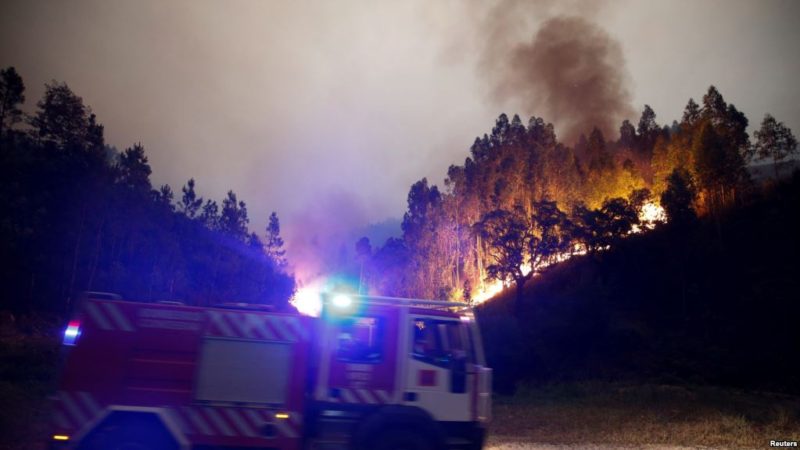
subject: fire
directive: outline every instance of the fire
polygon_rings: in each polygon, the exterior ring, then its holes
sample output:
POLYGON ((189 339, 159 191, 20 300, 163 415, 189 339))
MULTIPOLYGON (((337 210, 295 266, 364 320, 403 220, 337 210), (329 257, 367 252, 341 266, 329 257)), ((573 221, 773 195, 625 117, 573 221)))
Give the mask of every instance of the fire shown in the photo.
MULTIPOLYGON (((318 316, 321 311, 321 302, 320 293, 322 289, 322 282, 313 282, 299 288, 289 302, 302 314, 313 316, 318 316)), ((653 229, 657 223, 666 223, 667 219, 664 209, 658 204, 651 202, 647 202, 642 207, 638 215, 640 224, 633 227, 631 234, 653 229)), ((472 296, 473 305, 479 305, 491 299, 502 292, 506 288, 513 286, 513 280, 492 280, 482 283, 472 296)), ((521 273, 526 276, 533 271, 534 277, 538 275, 540 270, 552 264, 563 262, 574 256, 586 254, 586 250, 582 244, 575 244, 571 251, 554 255, 548 262, 539 264, 535 268, 527 263, 520 266, 521 273)), ((459 293, 456 297, 461 298, 459 293)))
MULTIPOLYGON (((484 284, 473 296, 473 305, 479 305, 489 300, 503 291, 504 289, 513 285, 513 281, 493 280, 484 284)), ((565 261, 576 255, 582 255, 586 253, 586 249, 581 244, 575 244, 570 252, 561 253, 554 256, 551 261, 537 265, 536 270, 533 276, 538 276, 540 270, 551 265, 565 261)), ((523 275, 527 276, 533 269, 531 265, 527 263, 521 265, 520 269, 523 275)))
POLYGON ((302 314, 312 316, 314 317, 319 316, 322 308, 322 301, 320 295, 320 287, 314 283, 309 283, 311 284, 299 288, 291 299, 289 303, 297 309, 302 314))
POLYGON ((478 290, 474 295, 472 299, 474 305, 478 305, 483 303, 487 301, 502 292, 502 290, 506 287, 502 281, 498 280, 493 280, 493 281, 485 283, 483 287, 478 290))
POLYGON ((657 223, 667 223, 666 211, 658 204, 652 202, 648 202, 643 204, 638 216, 641 225, 635 225, 630 233, 639 233, 645 230, 650 230, 654 228, 657 223))

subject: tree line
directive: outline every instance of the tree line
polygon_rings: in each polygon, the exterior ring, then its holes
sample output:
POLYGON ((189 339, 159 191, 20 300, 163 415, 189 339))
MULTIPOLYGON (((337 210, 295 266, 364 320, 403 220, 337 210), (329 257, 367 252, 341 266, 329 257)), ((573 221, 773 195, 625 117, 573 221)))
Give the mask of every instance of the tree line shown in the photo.
POLYGON ((3 308, 15 311, 46 310, 59 313, 67 310, 81 291, 111 291, 139 301, 178 300, 191 304, 205 305, 229 301, 272 304, 283 308, 294 290, 295 281, 287 272, 279 219, 273 211, 263 235, 250 232, 247 205, 231 190, 221 202, 198 196, 194 179, 189 179, 177 195, 168 184, 155 188, 150 181, 151 168, 144 148, 139 142, 121 152, 105 143, 103 126, 88 106, 64 83, 47 83, 43 97, 37 102, 35 114, 28 116, 21 110, 25 100, 25 84, 12 66, 0 72, 0 211, 0 255, 4 268, 0 275, 4 289, 3 308))
POLYGON ((516 285, 518 302, 525 283, 538 269, 576 253, 601 251, 637 229, 651 228, 656 225, 639 223, 642 211, 650 203, 662 205, 669 221, 679 225, 705 215, 713 217, 751 198, 754 189, 746 165, 757 160, 771 160, 777 169, 779 162, 796 151, 797 143, 790 129, 767 114, 752 142, 747 132, 748 119, 712 85, 698 104, 690 98, 680 121, 660 125, 652 108, 646 104, 636 125, 625 119, 615 139, 606 136, 596 127, 573 144, 558 141, 553 125, 538 117, 531 117, 525 126, 519 116, 500 115, 490 133, 476 138, 463 165, 453 165, 448 170, 443 190, 423 178, 411 186, 400 238, 392 238, 374 249, 366 237, 358 241, 355 248, 362 268, 362 278, 372 291, 388 295, 472 301, 472 295, 488 281, 497 280, 516 285))

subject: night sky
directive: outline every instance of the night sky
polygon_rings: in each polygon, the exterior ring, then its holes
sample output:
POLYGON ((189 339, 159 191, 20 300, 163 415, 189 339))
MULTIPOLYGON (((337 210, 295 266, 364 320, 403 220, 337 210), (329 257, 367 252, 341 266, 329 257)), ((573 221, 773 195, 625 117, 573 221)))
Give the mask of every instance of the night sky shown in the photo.
POLYGON ((65 81, 90 106, 105 126, 107 142, 121 149, 141 140, 152 163, 154 184, 169 183, 177 193, 188 178, 195 177, 201 194, 219 200, 231 188, 247 202, 253 230, 262 230, 270 211, 276 210, 288 230, 321 221, 346 229, 402 215, 409 186, 423 176, 440 184, 449 164, 462 164, 474 137, 490 130, 498 113, 542 116, 562 130, 565 118, 530 109, 537 99, 497 94, 498 73, 510 62, 501 55, 488 55, 494 66, 487 70, 487 41, 499 40, 506 50, 531 41, 544 20, 557 16, 579 16, 603 29, 620 47, 623 61, 618 68, 629 97, 622 99, 637 119, 644 103, 652 105, 662 125, 680 117, 689 96, 699 100, 712 83, 751 120, 751 131, 767 111, 800 133, 800 92, 796 76, 800 71, 800 1, 714 1, 534 2, 326 1, 185 1, 3 1, 0 5, 0 66, 15 66, 27 85, 27 109, 32 111, 48 80, 65 81))

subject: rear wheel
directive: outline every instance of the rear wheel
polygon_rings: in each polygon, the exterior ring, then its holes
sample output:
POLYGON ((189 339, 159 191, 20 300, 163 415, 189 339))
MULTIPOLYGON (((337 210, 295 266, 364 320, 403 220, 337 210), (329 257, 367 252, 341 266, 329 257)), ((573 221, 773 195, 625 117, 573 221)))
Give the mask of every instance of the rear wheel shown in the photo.
POLYGON ((417 433, 412 430, 404 429, 395 429, 378 435, 370 446, 376 450, 434 450, 431 441, 424 436, 417 433))

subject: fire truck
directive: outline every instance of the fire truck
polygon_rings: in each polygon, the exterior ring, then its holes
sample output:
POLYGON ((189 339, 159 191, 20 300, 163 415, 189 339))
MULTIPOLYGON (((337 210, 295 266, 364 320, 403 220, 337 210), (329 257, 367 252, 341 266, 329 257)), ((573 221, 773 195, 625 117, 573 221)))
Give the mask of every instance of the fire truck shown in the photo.
POLYGON ((64 359, 58 392, 54 396, 51 447, 87 450, 331 449, 386 450, 482 449, 491 408, 491 370, 485 364, 478 327, 469 307, 451 302, 337 294, 324 294, 322 312, 318 318, 242 304, 224 304, 213 307, 194 307, 175 302, 148 303, 125 301, 114 295, 85 298, 64 331, 64 359))

